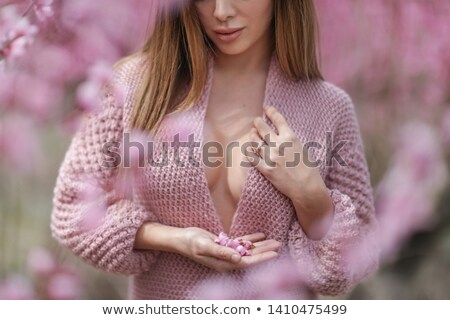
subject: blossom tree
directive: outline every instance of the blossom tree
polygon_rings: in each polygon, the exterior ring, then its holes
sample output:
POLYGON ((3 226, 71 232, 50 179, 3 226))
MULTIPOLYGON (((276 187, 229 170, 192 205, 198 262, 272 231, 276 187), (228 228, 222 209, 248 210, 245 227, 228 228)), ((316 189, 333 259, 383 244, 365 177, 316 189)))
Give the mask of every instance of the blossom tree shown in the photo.
MULTIPOLYGON (((450 135, 450 39, 446 34, 450 12, 450 2, 438 0, 373 1, 365 0, 316 0, 321 36, 321 59, 325 78, 348 91, 354 100, 362 130, 376 197, 376 209, 382 234, 380 243, 385 261, 392 261, 411 236, 419 231, 433 226, 439 218, 436 208, 443 190, 448 184, 446 163, 449 157, 450 135)), ((151 33, 156 19, 163 10, 175 10, 188 0, 0 0, 0 155, 0 169, 25 176, 40 171, 46 151, 43 140, 42 128, 57 126, 70 137, 85 114, 98 111, 101 88, 112 83, 112 65, 121 58, 137 50, 151 33)), ((46 274, 47 284, 40 284, 36 291, 23 275, 10 275, 0 279, 0 297, 39 298, 72 298, 82 295, 77 283, 79 276, 69 267, 58 267, 51 252, 37 248, 30 253, 29 274, 46 274), (46 270, 40 270, 32 260, 42 261, 46 270), (60 289, 68 286, 74 290, 65 291, 60 289)), ((273 286, 273 294, 265 291, 263 298, 285 297, 286 280, 280 275, 275 275, 269 286, 273 286)), ((86 222, 86 227, 94 227, 102 213, 100 207, 86 222)), ((364 256, 363 246, 360 251, 348 256, 350 262, 364 256)), ((92 187, 93 193, 85 195, 88 202, 95 200, 98 189, 92 187)), ((294 273, 292 281, 301 285, 303 279, 294 273)), ((120 88, 113 88, 114 97, 121 99, 120 88)), ((224 290, 222 297, 231 297, 232 291, 224 290)), ((250 281, 266 271, 249 275, 250 281)), ((214 284, 206 284, 203 289, 214 288, 214 284)), ((281 270, 288 270, 291 266, 285 265, 281 270)))

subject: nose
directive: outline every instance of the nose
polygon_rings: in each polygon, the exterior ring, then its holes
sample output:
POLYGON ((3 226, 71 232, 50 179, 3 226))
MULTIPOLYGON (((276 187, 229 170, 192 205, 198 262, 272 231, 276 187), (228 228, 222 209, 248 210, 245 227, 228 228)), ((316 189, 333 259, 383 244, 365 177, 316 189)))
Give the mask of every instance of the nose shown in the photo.
POLYGON ((217 19, 221 21, 225 21, 236 14, 235 12, 235 8, 233 7, 232 2, 235 0, 216 0, 215 2, 215 6, 214 15, 217 19))

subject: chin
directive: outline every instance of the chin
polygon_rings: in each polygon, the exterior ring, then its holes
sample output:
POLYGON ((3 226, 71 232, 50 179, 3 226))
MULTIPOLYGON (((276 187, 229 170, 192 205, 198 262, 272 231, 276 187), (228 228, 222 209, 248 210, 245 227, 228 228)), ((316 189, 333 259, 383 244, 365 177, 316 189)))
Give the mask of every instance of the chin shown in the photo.
POLYGON ((222 47, 216 46, 217 49, 222 53, 226 55, 239 55, 243 53, 247 50, 247 48, 242 46, 228 47, 224 46, 222 47))

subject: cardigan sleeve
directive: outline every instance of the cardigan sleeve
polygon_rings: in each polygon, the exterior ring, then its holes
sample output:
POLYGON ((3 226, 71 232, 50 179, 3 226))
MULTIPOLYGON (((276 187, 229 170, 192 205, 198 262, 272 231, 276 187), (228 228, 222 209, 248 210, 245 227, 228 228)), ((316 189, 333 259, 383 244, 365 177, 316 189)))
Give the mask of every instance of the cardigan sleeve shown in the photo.
POLYGON ((88 263, 100 269, 110 272, 124 274, 136 274, 149 271, 161 252, 156 250, 137 250, 133 247, 137 230, 146 221, 157 222, 157 218, 153 212, 130 199, 118 196, 119 192, 111 187, 118 171, 118 167, 109 167, 102 165, 103 157, 102 149, 107 142, 120 142, 123 134, 123 108, 118 105, 110 92, 105 90, 103 95, 101 110, 86 117, 73 138, 60 168, 54 190, 51 224, 52 235, 58 242, 88 263), (101 189, 95 203, 106 210, 97 228, 84 228, 82 222, 86 213, 85 205, 83 205, 82 194, 86 187, 87 178, 96 180, 101 189))
POLYGON ((377 240, 377 232, 378 226, 375 216, 373 193, 362 141, 354 108, 351 98, 345 92, 338 103, 337 109, 339 116, 333 139, 335 145, 342 141, 346 141, 344 146, 338 153, 346 163, 333 162, 324 181, 334 205, 334 215, 333 222, 325 237, 319 240, 312 240, 307 237, 300 226, 296 217, 292 221, 288 237, 288 245, 290 254, 299 266, 308 286, 319 294, 326 295, 335 295, 346 294, 361 280, 375 271, 379 265, 379 248, 377 240))

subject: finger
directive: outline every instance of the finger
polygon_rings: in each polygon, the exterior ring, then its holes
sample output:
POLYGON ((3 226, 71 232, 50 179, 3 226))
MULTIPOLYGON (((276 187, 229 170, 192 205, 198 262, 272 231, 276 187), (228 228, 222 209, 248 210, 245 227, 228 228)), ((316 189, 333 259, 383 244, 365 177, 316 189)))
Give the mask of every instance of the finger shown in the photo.
MULTIPOLYGON (((261 151, 262 150, 258 151, 257 148, 261 143, 265 143, 265 141, 260 137, 256 128, 252 128, 249 135, 251 146, 251 151, 259 157, 260 156, 259 154, 261 151)), ((265 146, 263 144, 261 148, 265 146)))
POLYGON ((241 239, 245 241, 247 240, 252 242, 255 243, 255 242, 265 240, 266 237, 264 233, 260 232, 256 233, 255 233, 247 235, 241 236, 243 237, 239 237, 236 239, 241 239))
POLYGON ((261 138, 267 142, 270 141, 276 141, 276 137, 279 135, 260 117, 256 117, 253 122, 255 128, 261 138))
POLYGON ((242 268, 246 268, 250 266, 257 265, 264 262, 274 259, 278 257, 278 253, 274 251, 268 251, 260 254, 247 256, 242 257, 242 258, 241 262, 237 264, 237 268, 242 269, 242 268))
POLYGON ((263 253, 269 251, 278 251, 281 247, 281 243, 277 241, 273 240, 267 240, 256 244, 255 243, 255 248, 251 250, 251 255, 255 255, 263 253))
MULTIPOLYGON (((246 155, 248 160, 251 164, 253 166, 263 173, 263 174, 269 170, 271 166, 275 166, 275 163, 270 160, 270 156, 271 148, 267 145, 263 145, 258 152, 255 147, 252 149, 253 155, 246 155)), ((256 133, 252 130, 249 137, 255 141, 257 141, 254 146, 258 145, 261 140, 256 133)))
MULTIPOLYGON (((245 145, 242 150, 247 160, 247 162, 244 161, 244 163, 250 163, 253 167, 253 162, 257 162, 259 158, 259 156, 255 149, 257 145, 257 142, 253 141, 248 141, 250 142, 246 142, 245 145)), ((244 165, 247 166, 247 165, 248 164, 244 165)))
POLYGON ((268 251, 255 255, 247 256, 243 256, 239 263, 232 263, 211 257, 204 257, 204 262, 213 267, 217 270, 218 269, 222 270, 225 272, 230 271, 236 269, 243 269, 274 259, 278 257, 278 253, 275 251, 268 251))
POLYGON ((250 142, 252 142, 252 146, 255 145, 259 144, 262 140, 263 141, 262 137, 259 135, 258 130, 254 127, 252 127, 249 134, 250 142))
POLYGON ((200 263, 216 270, 216 271, 223 272, 227 272, 237 268, 236 263, 232 263, 212 257, 205 256, 201 258, 203 259, 200 263))
POLYGON ((271 106, 267 108, 266 107, 265 112, 268 117, 277 129, 279 134, 281 135, 283 131, 289 131, 290 129, 289 125, 285 118, 274 106, 271 106))
POLYGON ((260 157, 264 150, 264 148, 268 147, 267 143, 262 139, 256 129, 257 128, 252 128, 250 131, 249 135, 251 147, 251 151, 259 157, 260 157), (259 150, 257 150, 258 145, 259 146, 261 146, 259 150))
POLYGON ((206 246, 201 250, 204 251, 198 254, 204 257, 212 257, 221 260, 230 262, 235 263, 240 262, 241 258, 240 254, 233 249, 229 247, 223 246, 213 242, 209 245, 206 246))
POLYGON ((279 242, 273 239, 268 239, 260 241, 256 242, 253 242, 253 245, 256 247, 262 247, 266 246, 275 242, 279 243, 279 242))

